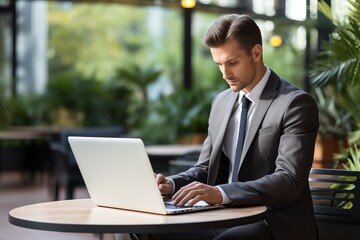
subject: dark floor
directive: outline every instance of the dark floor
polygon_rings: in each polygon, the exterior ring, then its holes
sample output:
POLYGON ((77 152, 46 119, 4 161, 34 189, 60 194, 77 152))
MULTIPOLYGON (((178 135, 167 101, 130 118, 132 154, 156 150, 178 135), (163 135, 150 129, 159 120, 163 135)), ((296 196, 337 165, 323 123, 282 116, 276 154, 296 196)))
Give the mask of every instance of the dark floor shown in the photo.
MULTIPOLYGON (((35 179, 26 179, 17 172, 7 172, 5 173, 1 173, 0 178, 0 240, 16 239, 37 240, 81 240, 96 240, 100 239, 100 235, 90 234, 69 233, 55 232, 27 229, 15 226, 8 222, 8 213, 11 209, 30 204, 51 201, 46 185, 46 176, 39 176, 35 179)), ((84 198, 89 197, 85 188, 76 189, 75 198, 84 198)), ((104 240, 114 240, 114 236, 111 234, 106 234, 102 236, 104 240)))

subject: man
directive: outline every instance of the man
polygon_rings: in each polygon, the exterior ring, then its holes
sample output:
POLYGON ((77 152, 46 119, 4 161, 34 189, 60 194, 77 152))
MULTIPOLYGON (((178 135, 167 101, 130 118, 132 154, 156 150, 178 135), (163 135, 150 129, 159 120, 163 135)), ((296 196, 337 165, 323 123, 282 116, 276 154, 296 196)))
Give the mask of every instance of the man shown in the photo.
POLYGON ((208 30, 203 39, 204 43, 209 47, 214 61, 219 67, 230 88, 222 92, 214 99, 209 118, 208 136, 204 142, 197 164, 185 172, 167 177, 157 173, 156 179, 162 195, 171 195, 176 205, 193 205, 201 199, 211 204, 224 204, 229 207, 238 207, 256 205, 267 205, 268 215, 265 221, 227 229, 163 235, 150 235, 150 239, 222 239, 234 239, 315 240, 317 233, 308 181, 308 175, 312 164, 314 145, 319 126, 317 106, 311 96, 280 78, 263 63, 262 38, 259 28, 250 16, 231 14, 219 18, 208 30), (244 110, 242 100, 243 95, 251 101, 247 111, 246 131, 241 157, 237 157, 236 153, 240 114, 244 110), (237 158, 240 160, 238 168, 233 170, 237 158))

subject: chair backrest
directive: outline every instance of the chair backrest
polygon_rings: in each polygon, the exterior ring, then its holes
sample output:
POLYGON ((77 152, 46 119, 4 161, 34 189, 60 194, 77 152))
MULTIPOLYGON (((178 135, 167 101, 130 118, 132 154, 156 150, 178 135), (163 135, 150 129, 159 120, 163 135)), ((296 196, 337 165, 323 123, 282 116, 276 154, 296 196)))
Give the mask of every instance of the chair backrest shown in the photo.
POLYGON ((315 215, 318 222, 334 223, 338 224, 355 225, 360 226, 360 171, 352 171, 336 169, 331 169, 313 168, 310 172, 309 182, 314 206, 315 215))

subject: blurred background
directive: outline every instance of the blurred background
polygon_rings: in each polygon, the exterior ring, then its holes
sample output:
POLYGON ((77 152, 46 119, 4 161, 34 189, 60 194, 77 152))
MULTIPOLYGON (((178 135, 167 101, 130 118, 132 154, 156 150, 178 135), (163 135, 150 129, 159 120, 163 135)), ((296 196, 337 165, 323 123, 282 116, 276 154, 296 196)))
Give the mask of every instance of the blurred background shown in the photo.
MULTIPOLYGON (((118 0, 0 0, 0 197, 7 196, 19 187, 17 194, 26 192, 25 196, 32 196, 27 190, 33 182, 41 197, 14 204, 13 200, 0 202, 4 218, 1 228, 9 225, 4 214, 17 205, 53 199, 55 188, 66 191, 54 183, 58 169, 54 167, 59 152, 63 159, 69 153, 64 139, 70 130, 121 129, 119 135, 141 137, 147 146, 160 145, 200 145, 207 134, 207 121, 212 100, 215 94, 228 87, 201 38, 210 24, 221 15, 228 13, 249 14, 255 19, 262 31, 265 63, 283 78, 313 95, 319 105, 321 124, 314 160, 314 167, 339 167, 343 160, 348 158, 350 146, 357 146, 360 103, 358 91, 359 73, 359 2, 354 0, 118 0)), ((86 191, 79 194, 71 197, 86 196, 86 191)), ((46 239, 40 234, 32 239, 46 239)), ((15 232, 14 227, 10 226, 8 233, 15 232)))
MULTIPOLYGON (((264 40, 264 56, 266 64, 284 78, 305 90, 310 91, 308 75, 310 65, 323 40, 327 38, 332 29, 332 24, 317 13, 317 0, 198 0, 193 8, 183 8, 181 1, 161 0, 102 0, 46 1, 42 0, 22 1, 1 0, 0 27, 1 25, 0 50, 1 117, 0 128, 5 129, 16 126, 48 126, 65 127, 121 125, 133 133, 140 135, 145 141, 153 143, 175 143, 181 136, 195 132, 206 133, 207 115, 214 94, 227 87, 211 57, 209 50, 201 43, 201 38, 209 25, 219 16, 226 13, 247 13, 253 16, 261 28, 264 40), (152 131, 161 128, 161 131, 152 131)), ((341 16, 346 12, 347 5, 345 0, 332 1, 334 13, 341 16)))

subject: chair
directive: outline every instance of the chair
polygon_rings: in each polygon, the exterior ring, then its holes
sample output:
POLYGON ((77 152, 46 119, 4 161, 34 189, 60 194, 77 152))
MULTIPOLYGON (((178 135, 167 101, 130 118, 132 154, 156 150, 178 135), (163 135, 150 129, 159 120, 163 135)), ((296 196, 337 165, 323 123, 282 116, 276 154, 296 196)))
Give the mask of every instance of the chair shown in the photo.
POLYGON ((310 172, 309 182, 313 201, 315 215, 318 227, 318 232, 320 240, 325 239, 360 239, 360 172, 336 169, 329 169, 313 168, 310 172))
POLYGON ((125 137, 126 131, 121 127, 87 127, 89 128, 69 129, 65 129, 60 132, 59 141, 50 144, 51 157, 52 161, 49 179, 50 187, 50 191, 55 201, 59 199, 60 188, 65 188, 65 199, 72 199, 74 194, 75 187, 80 186, 84 186, 84 182, 72 151, 68 142, 68 137, 71 136, 103 137, 125 137))

